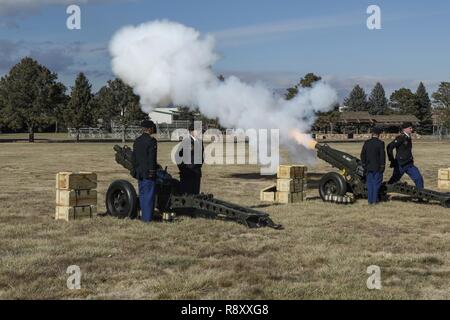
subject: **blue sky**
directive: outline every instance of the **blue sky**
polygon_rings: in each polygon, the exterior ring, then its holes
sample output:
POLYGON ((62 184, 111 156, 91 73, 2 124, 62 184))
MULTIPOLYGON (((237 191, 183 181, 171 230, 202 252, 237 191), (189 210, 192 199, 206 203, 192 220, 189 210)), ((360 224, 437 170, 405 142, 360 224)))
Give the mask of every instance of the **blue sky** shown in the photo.
POLYGON ((186 0, 110 0, 0 0, 0 75, 5 74, 12 65, 25 55, 30 55, 51 68, 67 86, 71 86, 75 76, 80 71, 86 72, 95 89, 99 89, 112 75, 107 47, 110 39, 116 30, 125 25, 136 24, 156 19, 167 19, 179 22, 216 36, 217 49, 223 58, 213 67, 217 73, 234 74, 249 82, 260 80, 273 88, 284 88, 293 84, 308 71, 320 74, 344 96, 357 82, 368 90, 379 80, 389 92, 404 85, 415 90, 419 82, 424 81, 430 91, 435 90, 440 81, 450 81, 450 2, 445 0, 413 1, 366 1, 362 0, 324 1, 288 1, 248 0, 244 1, 186 0), (81 30, 67 30, 66 25, 66 7, 73 3, 80 3, 82 21, 81 30), (382 30, 368 30, 366 26, 367 15, 366 10, 371 3, 381 7, 382 30))

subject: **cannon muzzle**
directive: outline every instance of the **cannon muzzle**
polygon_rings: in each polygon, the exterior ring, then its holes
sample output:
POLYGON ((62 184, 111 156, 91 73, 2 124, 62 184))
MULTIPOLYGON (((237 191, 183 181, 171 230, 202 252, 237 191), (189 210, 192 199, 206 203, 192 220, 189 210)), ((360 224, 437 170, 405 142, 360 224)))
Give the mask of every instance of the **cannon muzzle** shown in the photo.
POLYGON ((117 152, 119 152, 119 153, 123 151, 122 147, 121 147, 118 145, 114 145, 113 149, 117 152))

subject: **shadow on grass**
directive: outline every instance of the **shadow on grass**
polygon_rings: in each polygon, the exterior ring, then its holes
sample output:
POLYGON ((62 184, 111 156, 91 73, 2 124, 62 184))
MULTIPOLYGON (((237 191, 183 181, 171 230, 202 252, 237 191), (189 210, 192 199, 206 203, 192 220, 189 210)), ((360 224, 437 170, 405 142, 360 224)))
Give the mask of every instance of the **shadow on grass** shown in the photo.
POLYGON ((412 197, 407 196, 395 195, 391 195, 389 199, 391 201, 395 201, 407 203, 413 203, 419 205, 427 205, 442 206, 440 202, 435 201, 419 200, 412 197))
POLYGON ((262 175, 259 173, 255 173, 233 173, 225 177, 230 178, 232 178, 248 180, 274 180, 276 179, 276 175, 262 175))
MULTIPOLYGON (((232 173, 225 177, 230 178, 242 179, 251 180, 273 180, 277 178, 277 176, 275 175, 261 175, 260 173, 256 172, 250 172, 246 173, 232 173)), ((313 180, 320 180, 325 173, 321 173, 309 172, 308 171, 307 176, 308 181, 313 180)))
POLYGON ((261 204, 249 206, 248 208, 254 209, 265 208, 270 207, 282 205, 280 203, 272 202, 269 203, 261 204))

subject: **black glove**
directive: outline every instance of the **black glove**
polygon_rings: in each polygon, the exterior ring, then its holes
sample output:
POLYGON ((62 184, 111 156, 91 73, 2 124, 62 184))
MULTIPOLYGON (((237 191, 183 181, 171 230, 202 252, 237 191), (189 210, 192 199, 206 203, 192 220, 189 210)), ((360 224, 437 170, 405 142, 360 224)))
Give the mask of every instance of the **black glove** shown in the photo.
POLYGON ((149 170, 148 173, 148 178, 151 179, 151 180, 156 178, 156 170, 149 170))

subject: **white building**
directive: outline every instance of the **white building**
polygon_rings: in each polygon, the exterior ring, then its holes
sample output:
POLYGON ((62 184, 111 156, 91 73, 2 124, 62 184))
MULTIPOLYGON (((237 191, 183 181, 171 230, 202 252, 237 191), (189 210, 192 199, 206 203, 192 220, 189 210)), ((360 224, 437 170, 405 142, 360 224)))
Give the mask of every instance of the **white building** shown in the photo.
POLYGON ((348 106, 342 105, 343 106, 339 106, 339 112, 342 113, 348 111, 349 107, 348 109, 348 106))
POLYGON ((156 108, 151 112, 149 114, 150 119, 154 122, 158 124, 164 123, 168 124, 172 124, 174 121, 174 117, 177 113, 178 109, 175 107, 162 107, 160 108, 156 108))

